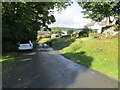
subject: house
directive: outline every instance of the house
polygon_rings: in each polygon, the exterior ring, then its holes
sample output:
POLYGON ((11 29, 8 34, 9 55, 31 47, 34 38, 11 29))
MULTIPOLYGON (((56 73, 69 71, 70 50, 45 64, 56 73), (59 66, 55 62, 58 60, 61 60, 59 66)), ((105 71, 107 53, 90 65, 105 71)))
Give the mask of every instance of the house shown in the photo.
POLYGON ((61 35, 64 36, 69 35, 68 31, 61 31, 61 35))
POLYGON ((102 31, 103 26, 104 27, 108 27, 114 25, 115 25, 116 21, 116 18, 113 16, 109 17, 104 18, 101 22, 92 21, 91 19, 91 22, 84 26, 87 26, 89 28, 94 29, 94 33, 101 33, 102 31))
POLYGON ((107 26, 105 25, 101 25, 100 23, 96 22, 95 23, 93 26, 90 26, 91 29, 94 29, 94 33, 101 33, 102 31, 102 27, 107 26))
POLYGON ((94 33, 101 33, 102 31, 102 27, 105 27, 106 26, 106 22, 104 21, 99 22, 93 21, 90 22, 92 23, 88 23, 88 24, 84 26, 88 26, 87 27, 94 30, 94 33))

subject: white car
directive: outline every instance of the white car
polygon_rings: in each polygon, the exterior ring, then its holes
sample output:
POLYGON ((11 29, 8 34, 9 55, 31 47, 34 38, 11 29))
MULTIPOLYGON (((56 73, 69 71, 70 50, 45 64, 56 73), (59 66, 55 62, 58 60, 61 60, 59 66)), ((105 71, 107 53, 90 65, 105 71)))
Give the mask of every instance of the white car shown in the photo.
POLYGON ((31 41, 21 41, 23 42, 19 42, 18 45, 18 50, 32 50, 33 49, 33 45, 31 41))

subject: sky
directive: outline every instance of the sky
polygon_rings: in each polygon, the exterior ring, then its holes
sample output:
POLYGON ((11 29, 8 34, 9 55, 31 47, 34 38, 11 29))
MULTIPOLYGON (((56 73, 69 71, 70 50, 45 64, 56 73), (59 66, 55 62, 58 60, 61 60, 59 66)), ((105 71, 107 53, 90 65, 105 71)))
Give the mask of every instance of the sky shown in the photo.
POLYGON ((83 18, 84 15, 80 12, 83 11, 83 10, 76 1, 72 1, 75 3, 71 4, 71 6, 69 6, 64 10, 61 11, 61 13, 55 12, 53 15, 55 16, 56 22, 48 26, 51 27, 62 27, 77 28, 83 28, 86 24, 90 23, 91 19, 89 19, 83 18))

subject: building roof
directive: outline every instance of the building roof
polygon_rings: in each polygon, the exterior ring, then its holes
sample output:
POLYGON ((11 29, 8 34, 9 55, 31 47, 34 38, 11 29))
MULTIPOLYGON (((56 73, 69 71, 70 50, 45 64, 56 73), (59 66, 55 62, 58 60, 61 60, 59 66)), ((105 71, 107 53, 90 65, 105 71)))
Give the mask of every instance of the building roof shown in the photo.
POLYGON ((91 22, 85 25, 86 26, 88 27, 96 25, 94 24, 97 23, 101 26, 107 25, 106 24, 106 22, 104 21, 99 22, 93 21, 91 21, 91 22))

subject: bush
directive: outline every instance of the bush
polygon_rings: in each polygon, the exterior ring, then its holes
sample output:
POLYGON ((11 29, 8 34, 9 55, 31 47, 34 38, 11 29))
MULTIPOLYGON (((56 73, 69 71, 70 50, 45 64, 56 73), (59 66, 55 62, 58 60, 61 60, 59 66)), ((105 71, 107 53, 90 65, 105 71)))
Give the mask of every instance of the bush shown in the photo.
POLYGON ((84 37, 88 37, 90 33, 93 33, 93 30, 88 28, 89 27, 85 27, 79 34, 79 36, 84 37))
POLYGON ((111 39, 116 38, 120 37, 119 36, 118 32, 116 35, 110 37, 111 39))
POLYGON ((51 46, 55 49, 60 49, 65 47, 69 45, 70 43, 71 45, 71 41, 72 42, 76 39, 72 38, 54 38, 56 39, 52 39, 46 42, 51 48, 51 46))
POLYGON ((45 42, 45 43, 49 45, 51 47, 54 41, 55 42, 58 40, 56 39, 52 39, 45 42))
POLYGON ((101 36, 101 34, 96 33, 92 33, 91 32, 90 37, 96 38, 100 38, 101 36))
POLYGON ((61 36, 61 38, 70 38, 70 35, 63 35, 65 36, 61 36))
POLYGON ((116 28, 115 29, 115 31, 118 31, 120 26, 120 25, 113 25, 112 27, 116 28))
POLYGON ((76 38, 70 38, 72 39, 67 39, 66 42, 69 43, 73 42, 75 39, 76 38))

